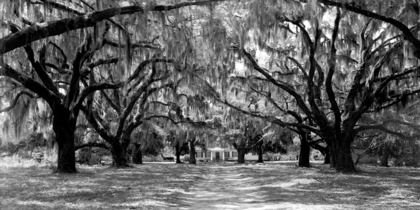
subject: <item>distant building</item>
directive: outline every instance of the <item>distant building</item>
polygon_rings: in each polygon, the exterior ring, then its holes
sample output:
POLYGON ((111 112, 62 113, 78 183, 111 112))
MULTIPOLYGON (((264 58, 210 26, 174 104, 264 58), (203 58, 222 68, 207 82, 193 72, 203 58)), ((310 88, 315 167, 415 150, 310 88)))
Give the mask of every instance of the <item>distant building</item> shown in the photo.
MULTIPOLYGON (((236 161, 238 158, 238 153, 236 149, 231 145, 227 143, 218 141, 212 144, 207 143, 207 149, 208 150, 204 151, 200 148, 196 148, 196 161, 207 162, 230 161, 236 161)), ((258 160, 258 155, 254 153, 250 152, 245 155, 245 160, 250 161, 258 160)), ((264 160, 269 160, 269 159, 268 155, 263 155, 264 160)))

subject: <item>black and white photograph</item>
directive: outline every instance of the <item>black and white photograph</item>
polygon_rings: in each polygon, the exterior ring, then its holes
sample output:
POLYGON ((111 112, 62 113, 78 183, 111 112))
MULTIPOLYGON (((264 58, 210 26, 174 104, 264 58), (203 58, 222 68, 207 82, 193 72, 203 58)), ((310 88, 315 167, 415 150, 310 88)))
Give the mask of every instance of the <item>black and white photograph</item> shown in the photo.
POLYGON ((222 210, 420 210, 420 0, 0 0, 0 210, 128 210, 133 209, 222 210))

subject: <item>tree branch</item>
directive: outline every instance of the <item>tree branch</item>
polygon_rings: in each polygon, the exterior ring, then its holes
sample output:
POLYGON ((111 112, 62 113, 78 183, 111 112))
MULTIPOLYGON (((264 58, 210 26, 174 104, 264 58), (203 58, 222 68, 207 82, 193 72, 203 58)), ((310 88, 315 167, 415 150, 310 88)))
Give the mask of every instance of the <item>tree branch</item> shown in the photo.
MULTIPOLYGON (((58 89, 54 84, 51 78, 46 72, 46 66, 42 64, 45 64, 45 54, 46 46, 44 45, 41 49, 40 54, 40 58, 41 62, 35 61, 35 56, 31 46, 27 44, 24 48, 30 62, 41 80, 46 87, 58 96, 59 94, 58 89)), ((13 33, 16 33, 20 31, 20 28, 16 25, 12 23, 9 21, 10 28, 13 33)))
POLYGON ((93 93, 98 90, 113 89, 117 89, 122 87, 123 85, 123 83, 112 84, 108 83, 102 83, 98 84, 93 84, 84 89, 83 90, 77 99, 74 106, 74 109, 78 109, 81 105, 84 99, 89 95, 93 93))
POLYGON ((118 57, 114 57, 110 58, 104 59, 103 58, 96 60, 93 62, 88 64, 88 67, 92 69, 99 66, 104 65, 116 63, 120 60, 119 59, 118 57))
POLYGON ((204 127, 202 126, 207 126, 209 125, 205 122, 199 121, 194 121, 186 120, 176 121, 169 116, 163 115, 153 115, 144 118, 144 122, 146 120, 150 120, 154 118, 162 118, 166 119, 170 121, 174 124, 182 124, 186 123, 196 126, 204 127))
POLYGON ((256 70, 268 79, 271 83, 280 88, 284 90, 296 99, 297 104, 303 111, 307 116, 311 116, 311 113, 309 109, 306 105, 300 94, 296 92, 293 88, 286 84, 281 83, 274 79, 271 75, 258 65, 258 64, 251 54, 249 53, 244 49, 242 49, 243 52, 246 57, 250 60, 252 64, 254 69, 256 70))
POLYGON ((288 123, 281 120, 273 116, 264 116, 259 114, 255 112, 250 112, 242 109, 226 101, 227 100, 224 101, 216 97, 214 97, 215 100, 232 108, 237 111, 250 116, 258 118, 277 124, 281 126, 302 128, 318 134, 320 132, 319 131, 309 126, 305 125, 302 123, 288 123))
MULTIPOLYGON (((84 114, 89 123, 102 138, 106 141, 110 140, 112 138, 112 134, 110 132, 109 128, 105 128, 105 126, 101 124, 101 126, 98 122, 96 118, 98 118, 98 120, 101 120, 97 111, 92 110, 88 110, 86 107, 82 106, 80 108, 84 114), (89 112, 93 112, 92 114, 89 112)), ((111 143, 113 142, 109 142, 107 143, 111 143)))
POLYGON ((93 12, 71 18, 67 18, 55 21, 51 21, 44 23, 34 25, 16 33, 10 34, 0 39, 0 55, 35 41, 52 36, 58 35, 70 31, 83 28, 92 27, 99 22, 118 15, 124 15, 139 12, 147 12, 151 11, 162 12, 189 6, 200 6, 215 2, 226 1, 224 0, 205 0, 207 1, 186 2, 169 5, 157 5, 146 8, 141 6, 131 6, 116 8, 112 8, 93 12))
POLYGON ((22 91, 20 92, 16 95, 14 99, 10 104, 9 106, 4 108, 0 109, 0 113, 7 112, 11 110, 16 106, 19 99, 22 95, 26 95, 31 98, 36 98, 36 96, 29 92, 25 91, 22 91))
MULTIPOLYGON (((336 13, 336 18, 334 23, 334 27, 332 35, 331 44, 330 57, 328 62, 329 64, 329 69, 325 83, 326 90, 331 106, 331 110, 333 111, 335 120, 334 125, 335 130, 335 134, 338 135, 341 133, 341 114, 335 96, 332 86, 332 78, 334 74, 336 66, 336 54, 337 50, 335 46, 335 42, 337 38, 338 34, 339 26, 341 17, 341 13, 339 8, 337 7, 336 13)), ((338 136, 337 136, 337 138, 342 138, 338 136)))
POLYGON ((121 114, 121 110, 119 106, 117 106, 117 104, 112 101, 110 97, 104 92, 106 91, 101 90, 101 93, 102 95, 105 99, 110 105, 119 115, 121 114))
POLYGON ((382 124, 370 125, 360 126, 354 130, 356 134, 365 130, 380 130, 387 133, 397 136, 404 139, 415 139, 420 138, 420 134, 416 135, 407 136, 399 132, 393 131, 387 128, 386 127, 384 123, 382 124))
POLYGON ((110 149, 106 144, 100 143, 86 143, 88 144, 77 145, 74 147, 74 151, 76 151, 83 148, 88 147, 96 147, 103 148, 108 150, 110 149))
POLYGON ((348 3, 340 2, 336 2, 328 0, 319 0, 319 2, 326 5, 340 7, 359 14, 376 19, 377 19, 390 24, 394 26, 400 30, 404 35, 404 38, 413 44, 417 51, 420 51, 420 40, 416 38, 416 37, 406 25, 399 21, 395 19, 388 17, 382 15, 377 13, 366 10, 361 7, 354 2, 348 3))
MULTIPOLYGON (((131 49, 140 48, 159 49, 161 49, 161 47, 157 44, 151 43, 153 42, 139 41, 141 42, 134 43, 130 45, 130 47, 131 49)), ((104 42, 105 45, 108 45, 114 47, 124 48, 127 46, 123 44, 119 44, 116 42, 112 41, 108 39, 105 39, 104 42)))
POLYGON ((45 100, 50 104, 53 104, 54 102, 58 102, 60 101, 59 97, 42 85, 36 81, 29 77, 15 70, 8 65, 7 64, 3 64, 3 66, 0 66, 0 76, 6 76, 12 78, 21 84, 26 88, 37 94, 39 96, 45 100))

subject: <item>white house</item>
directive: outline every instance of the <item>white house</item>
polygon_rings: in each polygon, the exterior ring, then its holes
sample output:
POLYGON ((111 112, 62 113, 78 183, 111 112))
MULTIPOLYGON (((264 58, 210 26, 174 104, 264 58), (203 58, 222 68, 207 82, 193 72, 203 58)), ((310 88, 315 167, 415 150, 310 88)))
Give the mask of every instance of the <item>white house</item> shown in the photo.
MULTIPOLYGON (((233 148, 229 148, 213 147, 214 148, 210 148, 205 151, 201 150, 200 148, 196 148, 196 159, 197 161, 206 162, 210 162, 229 161, 229 160, 233 161, 237 160, 238 156, 238 154, 237 150, 233 148)), ((245 160, 250 161, 254 161, 258 160, 258 155, 250 152, 245 155, 245 160)), ((269 160, 269 156, 265 155, 263 156, 264 160, 269 160)))
POLYGON ((196 149, 196 158, 198 161, 207 162, 214 162, 230 160, 235 160, 238 156, 237 151, 233 149, 228 148, 212 147, 214 148, 210 148, 205 151, 204 151, 199 148, 196 149))

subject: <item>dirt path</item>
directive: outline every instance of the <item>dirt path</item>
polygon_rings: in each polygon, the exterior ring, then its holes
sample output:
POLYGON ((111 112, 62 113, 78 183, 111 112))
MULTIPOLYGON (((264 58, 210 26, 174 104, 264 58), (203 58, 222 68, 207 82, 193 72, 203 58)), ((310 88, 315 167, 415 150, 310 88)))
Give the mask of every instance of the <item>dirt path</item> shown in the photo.
POLYGON ((251 183, 252 178, 241 172, 240 168, 234 167, 228 167, 221 165, 216 165, 214 166, 209 166, 206 174, 202 176, 204 179, 194 186, 190 188, 190 192, 186 196, 185 200, 189 207, 182 209, 200 209, 204 208, 215 209, 244 209, 244 207, 260 207, 259 203, 262 201, 262 196, 258 196, 257 193, 258 186, 254 186, 252 182, 251 183))
POLYGON ((268 189, 265 183, 260 182, 258 178, 255 177, 255 169, 248 167, 244 167, 220 164, 218 165, 208 166, 208 167, 204 175, 200 175, 203 179, 190 188, 188 194, 183 198, 186 205, 182 209, 290 209, 285 198, 277 197, 275 193, 268 189))
POLYGON ((80 166, 78 174, 52 174, 49 168, 32 166, 2 167, 0 160, 0 209, 23 209, 52 209, 110 210, 121 209, 254 209, 306 209, 310 210, 351 209, 366 209, 370 210, 395 209, 420 209, 420 169, 404 167, 400 168, 385 168, 370 166, 362 167, 363 172, 352 174, 339 174, 330 170, 328 166, 314 164, 313 168, 297 168, 294 163, 278 162, 261 164, 201 163, 196 165, 165 163, 149 163, 125 169, 117 169, 100 166, 96 167, 80 166))

